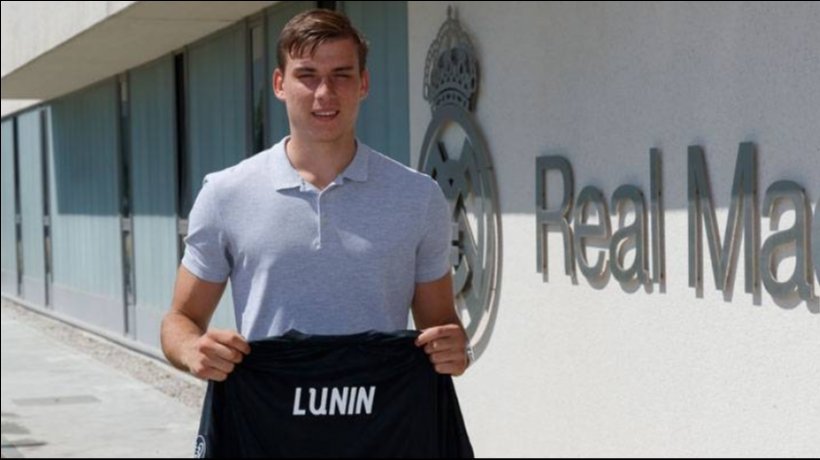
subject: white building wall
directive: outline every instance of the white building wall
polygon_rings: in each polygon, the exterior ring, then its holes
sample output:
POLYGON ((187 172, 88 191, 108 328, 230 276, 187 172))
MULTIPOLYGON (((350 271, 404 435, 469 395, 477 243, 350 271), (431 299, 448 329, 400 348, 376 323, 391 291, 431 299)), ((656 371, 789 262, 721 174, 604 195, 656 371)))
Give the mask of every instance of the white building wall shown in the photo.
MULTIPOLYGON (((820 456, 820 318, 817 301, 796 303, 773 299, 764 288, 759 306, 744 290, 744 258, 741 254, 730 300, 714 287, 708 250, 704 248, 704 291, 701 299, 688 284, 687 145, 704 147, 721 236, 725 231, 738 143, 748 141, 757 144, 761 207, 766 187, 780 179, 792 180, 804 186, 814 209, 820 194, 820 8, 814 3, 580 3, 456 2, 458 15, 473 41, 482 67, 476 118, 484 132, 496 169, 503 228, 503 268, 498 318, 489 347, 475 366, 457 381, 461 404, 477 456, 820 456), (649 148, 662 149, 667 269, 666 292, 626 291, 613 279, 597 290, 579 273, 577 286, 563 273, 563 249, 559 233, 550 233, 549 283, 536 272, 535 157, 547 154, 564 155, 574 166, 576 196, 585 185, 600 187, 608 201, 619 184, 635 184, 649 197, 649 148)), ((431 113, 422 93, 426 52, 446 17, 446 4, 412 2, 409 7, 411 161, 416 165, 431 113)), ((768 218, 761 218, 762 240, 771 234, 768 218)), ((781 277, 793 272, 793 258, 781 265, 781 277)), ((790 227, 794 213, 786 213, 780 228, 790 227)), ((553 193, 560 195, 559 182, 551 177, 553 193)))
MULTIPOLYGON (((4 76, 84 31, 134 3, 129 1, 72 2, 54 1, 7 1, 2 3, 1 28, 3 37, 0 70, 0 74, 4 76)), ((40 99, 21 99, 13 100, 3 99, 0 111, 3 116, 39 103, 40 99)))
POLYGON ((11 1, 2 3, 2 72, 3 76, 77 35, 83 31, 115 14, 134 3, 129 1, 67 2, 57 1, 11 1))

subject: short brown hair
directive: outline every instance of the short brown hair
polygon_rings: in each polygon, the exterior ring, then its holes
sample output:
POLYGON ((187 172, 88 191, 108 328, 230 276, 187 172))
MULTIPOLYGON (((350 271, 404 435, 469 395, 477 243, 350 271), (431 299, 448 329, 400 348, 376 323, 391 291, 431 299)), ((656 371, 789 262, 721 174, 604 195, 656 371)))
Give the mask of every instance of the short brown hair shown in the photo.
POLYGON ((278 68, 284 73, 286 60, 290 56, 301 56, 307 51, 312 57, 318 46, 329 41, 350 38, 357 44, 360 73, 365 69, 368 46, 366 39, 351 23, 345 15, 331 10, 323 9, 313 9, 301 13, 290 19, 283 29, 279 37, 277 48, 278 68))

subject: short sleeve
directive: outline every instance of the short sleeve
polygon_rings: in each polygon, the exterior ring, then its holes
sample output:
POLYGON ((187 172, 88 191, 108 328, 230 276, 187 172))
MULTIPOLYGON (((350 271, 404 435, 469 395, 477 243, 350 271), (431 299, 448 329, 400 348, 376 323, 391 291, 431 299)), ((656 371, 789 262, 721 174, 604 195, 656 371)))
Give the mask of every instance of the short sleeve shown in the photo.
POLYGON ((450 207, 439 186, 433 182, 423 226, 420 242, 417 248, 415 272, 415 283, 423 283, 433 281, 441 278, 451 269, 450 258, 452 247, 452 224, 450 207))
POLYGON ((182 261, 182 265, 197 277, 205 281, 214 282, 223 282, 227 280, 231 271, 231 265, 226 230, 223 225, 217 199, 217 186, 206 176, 203 182, 203 186, 198 195, 189 216, 188 233, 185 239, 185 251, 182 261))

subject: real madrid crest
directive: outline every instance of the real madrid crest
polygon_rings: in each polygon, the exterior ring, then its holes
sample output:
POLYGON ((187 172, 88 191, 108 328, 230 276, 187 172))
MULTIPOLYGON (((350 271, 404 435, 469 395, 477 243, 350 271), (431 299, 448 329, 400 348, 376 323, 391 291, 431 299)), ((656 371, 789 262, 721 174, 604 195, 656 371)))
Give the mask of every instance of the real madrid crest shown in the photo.
POLYGON ((419 170, 429 175, 438 182, 451 207, 453 227, 453 251, 452 260, 456 305, 477 359, 483 353, 489 341, 497 312, 501 254, 501 227, 494 173, 487 146, 471 112, 474 108, 479 85, 479 67, 473 47, 452 9, 448 6, 448 17, 428 51, 425 68, 424 97, 431 105, 432 119, 426 132, 420 158, 419 170))

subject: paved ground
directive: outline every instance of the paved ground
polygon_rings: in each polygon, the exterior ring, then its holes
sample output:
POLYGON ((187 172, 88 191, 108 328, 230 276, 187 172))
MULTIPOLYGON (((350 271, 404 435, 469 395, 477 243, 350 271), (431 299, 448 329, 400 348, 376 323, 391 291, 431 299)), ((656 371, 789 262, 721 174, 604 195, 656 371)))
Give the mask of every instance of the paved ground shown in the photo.
POLYGON ((2 457, 192 457, 205 385, 159 362, 82 331, 3 301, 0 333, 2 354, 0 358, 2 395, 2 457))

